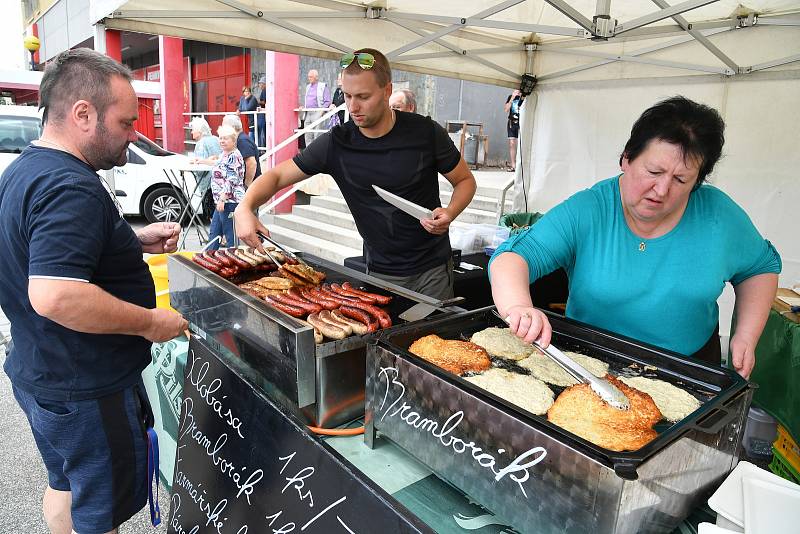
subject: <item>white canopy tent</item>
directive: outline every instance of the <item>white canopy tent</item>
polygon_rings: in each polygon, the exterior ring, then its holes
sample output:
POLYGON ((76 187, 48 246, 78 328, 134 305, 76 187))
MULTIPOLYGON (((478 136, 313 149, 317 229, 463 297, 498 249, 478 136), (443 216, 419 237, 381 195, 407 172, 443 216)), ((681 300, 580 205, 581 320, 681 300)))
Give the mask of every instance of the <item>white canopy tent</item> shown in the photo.
MULTIPOLYGON (((635 118, 646 108, 663 98, 680 93, 719 109, 728 126, 725 154, 711 180, 744 207, 762 233, 774 243, 784 258, 783 286, 800 281, 800 246, 793 215, 800 206, 798 135, 794 115, 800 107, 800 0, 751 0, 745 6, 731 0, 688 0, 672 5, 664 0, 468 0, 351 2, 332 0, 90 0, 90 19, 111 28, 330 58, 368 45, 386 52, 395 68, 517 88, 523 73, 535 74, 539 83, 523 109, 515 207, 542 212, 573 193, 617 172, 617 160, 635 118)), ((729 290, 721 297, 723 335, 727 333, 733 298, 729 290)))

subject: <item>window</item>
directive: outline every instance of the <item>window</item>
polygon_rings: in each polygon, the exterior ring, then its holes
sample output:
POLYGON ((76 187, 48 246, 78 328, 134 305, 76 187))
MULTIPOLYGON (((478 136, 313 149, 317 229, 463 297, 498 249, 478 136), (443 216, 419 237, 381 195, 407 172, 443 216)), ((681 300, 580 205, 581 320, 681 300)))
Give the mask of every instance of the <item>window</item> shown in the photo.
POLYGON ((133 144, 141 150, 146 153, 150 155, 157 156, 166 156, 173 155, 173 153, 165 150, 148 139, 140 134, 139 134, 137 140, 133 144))
POLYGON ((39 138, 41 134, 41 123, 39 117, 4 116, 0 114, 0 152, 5 153, 19 153, 32 141, 39 138))

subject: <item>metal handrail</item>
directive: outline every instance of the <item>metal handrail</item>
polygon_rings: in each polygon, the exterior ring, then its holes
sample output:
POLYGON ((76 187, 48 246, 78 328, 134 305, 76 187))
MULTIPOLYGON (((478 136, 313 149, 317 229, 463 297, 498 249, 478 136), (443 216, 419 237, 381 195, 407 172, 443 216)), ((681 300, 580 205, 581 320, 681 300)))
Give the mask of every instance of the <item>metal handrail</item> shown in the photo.
POLYGON ((501 219, 504 214, 506 196, 508 191, 514 184, 516 178, 510 178, 504 185, 502 189, 500 199, 498 204, 496 222, 499 225, 501 219))

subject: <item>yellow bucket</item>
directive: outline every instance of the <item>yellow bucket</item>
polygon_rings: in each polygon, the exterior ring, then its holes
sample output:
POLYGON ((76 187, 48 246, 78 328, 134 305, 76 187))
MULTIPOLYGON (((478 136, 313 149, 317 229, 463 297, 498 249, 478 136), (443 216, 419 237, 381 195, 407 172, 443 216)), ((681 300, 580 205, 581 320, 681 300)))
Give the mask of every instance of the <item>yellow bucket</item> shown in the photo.
MULTIPOLYGON (((167 260, 171 254, 155 254, 146 259, 155 285, 156 302, 156 306, 160 308, 172 309, 170 305, 167 260)), ((191 259, 196 252, 182 251, 174 253, 191 259)))

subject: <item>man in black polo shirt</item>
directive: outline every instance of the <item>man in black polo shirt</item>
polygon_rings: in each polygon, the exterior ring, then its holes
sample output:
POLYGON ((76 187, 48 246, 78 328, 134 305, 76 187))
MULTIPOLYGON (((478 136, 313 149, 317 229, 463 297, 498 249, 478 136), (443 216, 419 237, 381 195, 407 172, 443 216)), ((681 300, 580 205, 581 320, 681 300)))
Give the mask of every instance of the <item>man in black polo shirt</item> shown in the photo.
POLYGON ((448 234, 449 224, 470 204, 476 189, 475 179, 444 129, 427 117, 393 110, 388 106, 392 90, 390 65, 384 55, 373 49, 363 49, 342 58, 342 87, 352 120, 321 135, 300 154, 262 175, 250 188, 235 213, 237 232, 240 239, 252 246, 261 246, 255 230, 267 231, 252 212, 279 190, 317 173, 328 173, 335 179, 353 215, 357 227, 364 240, 364 247, 369 274, 436 298, 450 298, 453 294, 452 260, 448 234), (418 220, 389 204, 376 194, 371 185, 376 185, 433 211, 433 218, 418 220), (439 172, 455 187, 449 205, 441 208, 438 181, 439 172))
POLYGON ((40 108, 44 108, 42 137, 22 152, 0 177, 0 246, 7 253, 0 255, 0 306, 11 322, 12 343, 3 366, 12 383, 15 397, 26 414, 49 477, 43 501, 44 516, 51 533, 111 533, 145 504, 147 493, 147 440, 143 424, 149 410, 140 373, 150 361, 150 342, 169 340, 184 331, 188 323, 175 312, 155 308, 154 286, 142 254, 174 251, 180 227, 175 223, 156 223, 135 233, 123 218, 108 186, 95 171, 125 164, 128 144, 136 140, 137 98, 130 84, 131 71, 110 58, 83 48, 62 52, 48 63, 40 87, 40 108))

